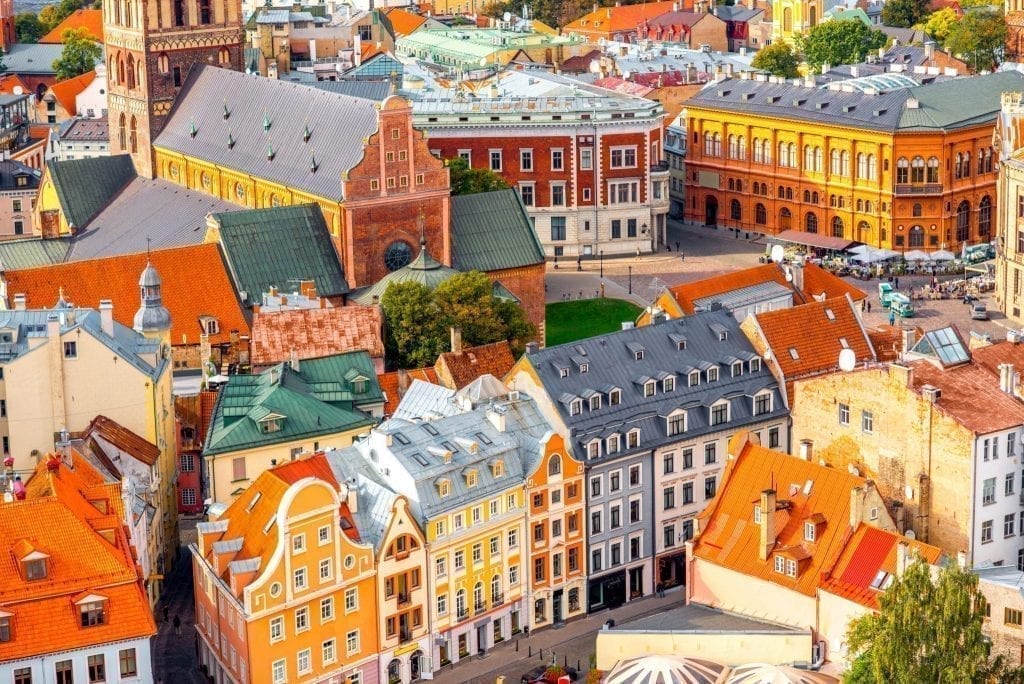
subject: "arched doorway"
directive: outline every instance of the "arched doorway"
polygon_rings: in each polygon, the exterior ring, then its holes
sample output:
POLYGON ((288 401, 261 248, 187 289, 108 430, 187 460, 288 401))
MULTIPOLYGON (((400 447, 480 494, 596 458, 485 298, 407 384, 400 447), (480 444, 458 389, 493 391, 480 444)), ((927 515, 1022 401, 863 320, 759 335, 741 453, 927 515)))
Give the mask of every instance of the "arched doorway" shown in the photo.
POLYGON ((401 684, 401 661, 397 658, 390 661, 387 668, 387 672, 388 684, 401 684))
POLYGON ((718 204, 717 200, 714 196, 708 195, 705 200, 705 226, 716 226, 717 222, 718 204))
POLYGON ((423 651, 417 650, 411 656, 410 661, 411 681, 418 681, 421 676, 421 661, 423 657, 423 651))
POLYGON ((792 215, 789 209, 784 207, 780 210, 779 219, 779 226, 780 230, 787 230, 791 229, 792 219, 792 215))

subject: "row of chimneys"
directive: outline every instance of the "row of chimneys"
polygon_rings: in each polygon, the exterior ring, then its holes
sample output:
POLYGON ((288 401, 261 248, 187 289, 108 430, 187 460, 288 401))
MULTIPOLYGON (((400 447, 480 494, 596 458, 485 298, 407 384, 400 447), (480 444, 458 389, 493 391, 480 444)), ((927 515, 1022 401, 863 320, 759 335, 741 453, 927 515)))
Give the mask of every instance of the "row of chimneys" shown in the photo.
MULTIPOLYGON (((101 330, 109 337, 113 337, 114 333, 113 310, 113 305, 112 301, 108 299, 100 300, 99 307, 101 326, 101 330)), ((25 311, 27 308, 27 300, 26 295, 22 293, 18 293, 13 296, 13 307, 15 311, 25 311)))

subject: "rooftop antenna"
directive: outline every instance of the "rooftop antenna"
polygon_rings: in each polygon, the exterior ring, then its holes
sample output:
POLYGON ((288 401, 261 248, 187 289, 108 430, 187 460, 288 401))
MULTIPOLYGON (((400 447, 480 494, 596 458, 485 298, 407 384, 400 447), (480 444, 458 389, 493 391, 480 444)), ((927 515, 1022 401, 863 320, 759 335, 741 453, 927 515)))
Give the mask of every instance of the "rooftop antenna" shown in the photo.
POLYGON ((147 247, 147 261, 151 260, 150 259, 151 251, 151 237, 147 237, 146 239, 147 247))
POLYGON ((426 241, 425 234, 425 216, 422 207, 419 213, 418 221, 420 233, 420 242, 421 248, 425 246, 426 241))

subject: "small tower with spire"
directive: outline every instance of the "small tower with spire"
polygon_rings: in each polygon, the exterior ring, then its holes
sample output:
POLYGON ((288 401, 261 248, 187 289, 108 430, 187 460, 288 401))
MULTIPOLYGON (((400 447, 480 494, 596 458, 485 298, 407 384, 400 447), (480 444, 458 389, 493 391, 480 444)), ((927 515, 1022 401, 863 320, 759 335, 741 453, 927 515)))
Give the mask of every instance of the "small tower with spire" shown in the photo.
POLYGON ((133 329, 149 338, 158 338, 163 339, 169 343, 171 321, 169 313, 162 303, 162 281, 157 271, 149 260, 141 275, 139 282, 140 292, 140 307, 134 317, 133 329))

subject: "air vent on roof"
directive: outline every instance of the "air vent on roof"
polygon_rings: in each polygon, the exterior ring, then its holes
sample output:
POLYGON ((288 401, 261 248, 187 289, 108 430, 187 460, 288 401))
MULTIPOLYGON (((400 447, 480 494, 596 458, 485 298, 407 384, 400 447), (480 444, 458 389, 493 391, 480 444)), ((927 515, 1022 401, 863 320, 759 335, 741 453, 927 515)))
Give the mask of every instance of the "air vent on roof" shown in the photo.
POLYGON ((856 108, 856 106, 854 105, 847 105, 843 107, 843 112, 845 113, 849 113, 853 112, 856 108))
POLYGON ((826 102, 820 102, 815 105, 816 109, 821 110, 826 109, 830 103, 826 102))
POLYGON ((873 111, 873 116, 877 117, 885 115, 888 111, 885 109, 877 109, 873 111))
POLYGON ((831 321, 835 321, 836 317, 832 309, 828 308, 825 308, 824 311, 827 318, 831 321))
POLYGON ((731 91, 732 90, 725 90, 723 89, 718 91, 718 96, 721 97, 726 97, 730 95, 731 91))
POLYGON ((773 104, 778 102, 781 98, 779 96, 771 95, 773 96, 768 96, 767 100, 769 104, 773 104))
POLYGON ((753 99, 754 95, 754 93, 744 93, 741 95, 741 99, 745 101, 753 99))
POLYGON ((806 103, 806 99, 801 98, 797 98, 793 100, 793 106, 801 106, 806 103))

